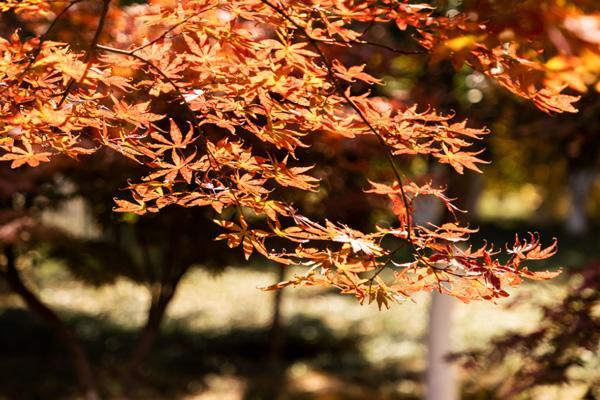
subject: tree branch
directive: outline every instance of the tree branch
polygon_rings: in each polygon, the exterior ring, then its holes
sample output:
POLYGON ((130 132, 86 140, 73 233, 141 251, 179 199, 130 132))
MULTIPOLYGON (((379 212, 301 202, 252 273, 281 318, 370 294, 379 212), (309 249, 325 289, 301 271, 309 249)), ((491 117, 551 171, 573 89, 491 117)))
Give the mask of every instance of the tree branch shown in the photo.
MULTIPOLYGON (((369 129, 377 138, 379 142, 385 150, 386 156, 396 178, 399 184, 404 207, 406 211, 407 216, 410 216, 410 211, 406 194, 403 185, 403 181, 400 172, 395 163, 392 153, 381 134, 376 130, 361 110, 344 91, 335 75, 331 64, 319 46, 319 41, 309 35, 305 28, 291 18, 287 13, 271 3, 267 0, 259 0, 272 9, 296 27, 302 31, 325 65, 329 78, 339 94, 343 97, 369 129)), ((411 236, 411 228, 410 217, 407 226, 407 240, 412 243, 411 236)))
POLYGON ((70 353, 77 378, 85 393, 85 400, 99 400, 100 398, 96 383, 92 371, 91 366, 81 342, 71 328, 50 308, 39 299, 25 284, 22 279, 16 266, 16 257, 15 250, 13 245, 8 245, 4 247, 4 253, 6 261, 5 271, 0 271, 0 275, 6 280, 12 291, 18 295, 25 303, 30 312, 40 317, 48 325, 70 353))
POLYGON ((204 140, 205 148, 211 164, 215 169, 219 165, 216 159, 208 147, 208 140, 204 132, 199 128, 200 122, 194 112, 190 107, 184 95, 179 87, 174 80, 167 76, 163 71, 148 60, 134 53, 139 49, 125 50, 102 45, 96 43, 95 48, 104 51, 127 56, 134 58, 138 60, 160 75, 174 90, 179 98, 180 98, 184 107, 192 119, 194 129, 204 140), (213 162, 216 164, 213 166, 213 162))
MULTIPOLYGON (((40 42, 36 48, 33 52, 29 57, 29 60, 23 71, 21 72, 17 78, 17 86, 20 86, 29 71, 31 67, 37 60, 41 52, 43 45, 50 33, 62 17, 62 16, 66 14, 71 7, 78 3, 79 3, 85 0, 73 0, 59 12, 42 36, 40 36, 40 42)), ((1 90, 0 89, 0 94, 4 93, 10 86, 7 86, 1 90)))
POLYGON ((73 88, 76 83, 81 83, 85 78, 91 66, 92 55, 94 54, 95 50, 105 26, 106 19, 109 9, 111 0, 103 0, 103 6, 96 30, 93 38, 88 47, 84 61, 86 65, 85 69, 81 77, 78 81, 72 78, 68 83, 62 96, 56 108, 61 108, 68 96, 70 92, 73 88))

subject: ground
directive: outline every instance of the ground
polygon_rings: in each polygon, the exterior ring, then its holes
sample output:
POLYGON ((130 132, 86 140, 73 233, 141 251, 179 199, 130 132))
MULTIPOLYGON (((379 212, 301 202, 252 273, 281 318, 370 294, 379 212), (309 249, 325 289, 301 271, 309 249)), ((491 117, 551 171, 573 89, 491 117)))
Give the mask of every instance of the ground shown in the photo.
MULTIPOLYGON (((332 291, 313 288, 285 289, 283 300, 285 343, 282 365, 287 372, 284 399, 417 399, 422 397, 421 375, 424 367, 424 339, 429 295, 424 294, 380 312, 375 305, 359 305, 354 298, 341 296, 332 291)), ((273 383, 261 375, 266 365, 273 294, 257 289, 274 281, 276 275, 267 268, 245 267, 230 267, 217 276, 198 267, 185 277, 169 310, 169 316, 158 344, 143 371, 141 398, 171 399, 261 399, 261 386, 273 383)), ((76 327, 93 359, 105 392, 113 391, 119 366, 123 365, 138 326, 142 323, 149 295, 145 289, 125 280, 99 288, 88 287, 73 279, 56 264, 45 263, 26 272, 31 284, 41 288, 41 297, 76 327)), ((16 298, 5 294, 1 296, 0 323, 3 348, 0 352, 3 366, 0 376, 0 399, 74 398, 75 387, 64 352, 44 326, 25 312, 16 298)), ((455 350, 485 345, 490 338, 507 330, 527 331, 536 327, 540 317, 537 305, 555 301, 566 291, 566 278, 547 283, 536 282, 511 291, 512 298, 497 304, 482 302, 463 304, 456 300, 454 310, 454 327, 451 337, 455 350)), ((492 375, 475 377, 463 371, 461 377, 466 387, 463 398, 489 399, 486 389, 499 377, 492 375)), ((572 386, 558 391, 548 389, 539 393, 538 399, 574 399, 580 396, 578 387, 572 386)), ((501 373, 510 374, 510 365, 501 373)))

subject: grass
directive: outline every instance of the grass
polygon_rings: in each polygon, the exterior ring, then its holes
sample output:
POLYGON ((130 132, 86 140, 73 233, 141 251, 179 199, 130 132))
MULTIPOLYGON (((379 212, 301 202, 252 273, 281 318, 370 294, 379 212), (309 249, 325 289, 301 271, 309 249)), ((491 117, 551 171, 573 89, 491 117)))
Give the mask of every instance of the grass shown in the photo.
MULTIPOLYGON (((227 267, 223 273, 216 275, 201 268, 194 269, 182 280, 157 343, 142 371, 140 399, 200 399, 204 400, 271 399, 263 390, 277 380, 285 381, 284 398, 292 400, 351 399, 420 399, 423 394, 421 379, 425 366, 426 349, 424 343, 428 317, 429 295, 425 294, 381 312, 374 306, 360 306, 354 298, 341 296, 330 290, 311 288, 284 289, 282 309, 285 344, 281 356, 279 372, 274 374, 268 356, 273 294, 257 289, 274 282, 277 274, 265 266, 227 267)), ((26 267, 24 272, 30 286, 77 331, 90 355, 103 391, 108 398, 118 392, 120 373, 127 360, 138 329, 144 320, 149 297, 146 289, 124 279, 99 287, 85 286, 58 264, 46 262, 36 267, 26 267)), ((0 287, 0 399, 77 399, 77 388, 70 365, 63 349, 46 326, 24 310, 19 300, 0 287)), ((512 297, 499 303, 481 302, 466 304, 455 301, 452 314, 453 326, 449 336, 454 351, 485 346, 491 338, 509 330, 525 332, 535 328, 541 317, 538 306, 558 301, 567 292, 566 277, 560 277, 550 282, 527 283, 510 291, 512 297)), ((600 257, 599 234, 594 233, 579 239, 560 234, 558 227, 546 226, 540 233, 547 244, 558 231, 561 250, 557 256, 539 268, 553 268, 557 265, 570 265, 574 271, 589 259, 600 257)), ((470 375, 464 371, 458 376, 468 384, 463 391, 463 399, 493 399, 489 388, 505 376, 470 375)), ((514 239, 514 226, 482 226, 482 233, 473 237, 475 244, 482 236, 501 244, 514 239)), ((535 399, 578 399, 577 388, 566 387, 568 394, 552 388, 535 395, 535 399)), ((528 227, 519 225, 519 234, 527 233, 528 227)), ((510 374, 511 363, 500 374, 510 374)))
MULTIPOLYGON (((285 342, 282 364, 287 374, 286 393, 290 399, 416 399, 422 396, 420 377, 424 367, 424 339, 429 298, 426 294, 382 312, 374 306, 359 306, 353 298, 341 296, 321 288, 285 289, 283 303, 285 342)), ((169 310, 169 317, 156 347, 142 373, 143 399, 260 399, 255 386, 264 385, 266 367, 273 294, 256 289, 272 282, 276 278, 273 272, 254 268, 232 267, 217 276, 196 268, 184 279, 169 310)), ((82 285, 51 264, 43 264, 31 277, 31 283, 38 286, 41 297, 54 308, 78 331, 93 360, 105 393, 115 393, 120 367, 125 363, 138 326, 142 323, 148 298, 146 290, 123 279, 110 286, 95 288, 82 285)), ((0 354, 3 366, 0 376, 0 399, 75 398, 76 386, 63 350, 45 326, 31 317, 12 296, 4 295, 0 303, 0 339, 3 344, 0 354)), ((528 330, 534 328, 540 316, 535 305, 555 300, 565 290, 559 281, 552 283, 535 283, 513 291, 514 299, 526 300, 496 304, 479 302, 466 305, 456 301, 454 308, 454 327, 450 337, 456 350, 484 345, 491 337, 507 330, 528 330)))

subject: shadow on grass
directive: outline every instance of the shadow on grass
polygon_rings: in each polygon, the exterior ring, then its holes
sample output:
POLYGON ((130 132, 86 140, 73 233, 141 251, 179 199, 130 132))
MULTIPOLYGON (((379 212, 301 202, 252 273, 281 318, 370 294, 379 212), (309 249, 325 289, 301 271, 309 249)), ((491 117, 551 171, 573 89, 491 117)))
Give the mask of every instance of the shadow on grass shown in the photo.
MULTIPOLYGON (((191 330, 183 320, 170 322, 162 332, 141 373, 136 399, 178 399, 192 393, 198 393, 207 387, 211 376, 232 376, 244 382, 244 398, 248 400, 276 399, 305 399, 318 398, 297 388, 287 388, 286 372, 295 364, 307 365, 338 385, 340 393, 332 398, 343 399, 367 398, 378 398, 378 388, 387 382, 396 382, 401 379, 418 381, 418 376, 404 374, 397 366, 373 366, 364 358, 359 347, 361 338, 351 333, 343 336, 337 335, 319 320, 298 317, 290 320, 285 328, 285 343, 275 367, 268 356, 269 334, 268 328, 248 329, 233 329, 225 331, 191 330)), ((77 386, 69 360, 63 348, 45 325, 34 318, 25 309, 0 309, 0 399, 66 399, 77 398, 77 386)), ((84 314, 69 313, 62 315, 78 332, 94 365, 103 394, 109 398, 119 392, 119 377, 135 339, 136 331, 84 314)))

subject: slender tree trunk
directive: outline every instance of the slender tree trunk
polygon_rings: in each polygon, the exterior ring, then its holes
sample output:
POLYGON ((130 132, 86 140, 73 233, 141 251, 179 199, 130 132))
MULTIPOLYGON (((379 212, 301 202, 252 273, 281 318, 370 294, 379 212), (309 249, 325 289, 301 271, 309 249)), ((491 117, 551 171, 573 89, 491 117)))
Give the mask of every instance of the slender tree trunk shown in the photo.
POLYGON ((581 236, 587 233, 589 226, 586 205, 590 190, 595 178, 595 171, 580 169, 574 169, 569 172, 570 202, 569 211, 565 228, 569 234, 581 236))
POLYGON ((86 400, 99 400, 100 398, 95 379, 93 375, 91 366, 84 349, 78 338, 71 328, 51 309, 40 300, 24 283, 16 266, 16 256, 12 245, 9 245, 4 248, 4 254, 6 258, 6 270, 1 273, 12 290, 24 301, 30 311, 45 321, 57 337, 67 349, 70 355, 78 381, 84 391, 84 396, 86 400))
POLYGON ((433 292, 431 298, 427 343, 427 347, 426 398, 428 400, 454 400, 458 398, 458 388, 455 368, 453 364, 445 360, 445 356, 452 351, 450 340, 451 336, 453 304, 455 300, 451 297, 437 292, 433 292))
MULTIPOLYGON (((284 329, 282 319, 282 309, 284 288, 274 291, 271 325, 270 329, 269 356, 269 367, 270 371, 267 384, 271 386, 270 390, 267 393, 272 400, 283 399, 286 377, 286 369, 284 363, 283 354, 285 342, 284 329)), ((285 266, 278 266, 277 277, 277 283, 285 280, 285 266)))
POLYGON ((165 278, 161 283, 157 293, 153 293, 151 303, 148 310, 146 321, 138 336, 123 376, 123 392, 125 399, 132 395, 139 370, 146 357, 154 345, 157 338, 168 307, 175 294, 178 283, 188 268, 186 267, 175 276, 171 273, 175 268, 172 265, 165 273, 165 278))
MULTIPOLYGON (((250 379, 243 398, 247 400, 261 399, 280 400, 284 398, 286 377, 286 367, 284 362, 283 353, 285 339, 282 318, 283 289, 279 289, 274 292, 273 297, 271 322, 269 329, 268 344, 266 350, 267 351, 266 368, 259 369, 253 379, 250 379)), ((276 282, 282 282, 285 278, 285 266, 278 266, 276 273, 276 282)))
MULTIPOLYGON (((454 366, 445 360, 446 355, 452 352, 451 344, 452 330, 452 312, 456 301, 451 297, 434 291, 431 295, 427 339, 427 366, 425 376, 425 384, 426 400, 457 400, 460 391, 454 366)), ((471 216, 473 215, 482 189, 482 181, 476 176, 471 175, 461 176, 448 172, 446 168, 441 169, 433 167, 435 185, 446 180, 448 187, 447 196, 459 199, 461 203, 454 202, 460 208, 469 211, 471 216)), ((422 215, 419 222, 439 222, 448 219, 449 215, 445 215, 442 208, 437 210, 433 209, 426 215, 422 215)))
MULTIPOLYGON (((283 294, 283 289, 279 289, 274 292, 271 324, 270 328, 269 357, 269 361, 272 366, 278 367, 281 362, 284 343, 284 339, 281 319, 283 294)), ((277 277, 277 282, 285 281, 285 270, 283 266, 278 266, 277 277)))
POLYGON ((166 312, 168 305, 173 296, 161 293, 151 304, 148 312, 148 316, 145 324, 139 334, 129 361, 126 375, 133 375, 137 374, 139 368, 156 339, 166 312))

